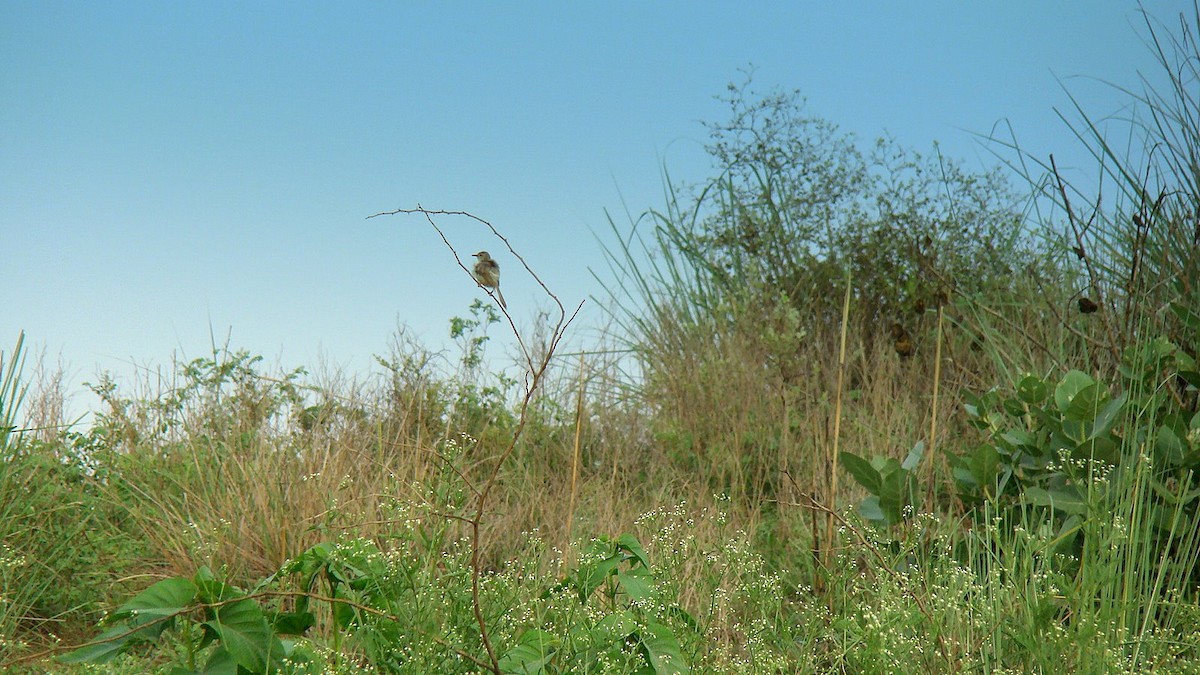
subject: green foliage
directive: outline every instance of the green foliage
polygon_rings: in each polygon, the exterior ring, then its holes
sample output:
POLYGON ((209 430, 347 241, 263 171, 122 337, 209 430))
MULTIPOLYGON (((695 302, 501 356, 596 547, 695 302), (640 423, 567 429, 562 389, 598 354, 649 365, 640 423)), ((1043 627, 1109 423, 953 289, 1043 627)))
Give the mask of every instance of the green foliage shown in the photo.
MULTIPOLYGON (((577 668, 598 662, 621 663, 629 653, 639 654, 647 671, 657 675, 690 673, 674 630, 646 610, 654 605, 657 580, 640 542, 632 535, 626 534, 613 541, 602 538, 593 540, 582 556, 583 560, 566 581, 547 592, 543 598, 566 589, 575 592, 581 605, 588 605, 596 594, 600 596, 599 611, 580 625, 571 628, 569 643, 583 648, 563 662, 575 663, 577 668)), ((679 606, 664 607, 666 613, 694 628, 696 622, 679 606)), ((523 669, 509 672, 528 672, 523 669)))
POLYGON ((924 442, 919 442, 910 450, 903 463, 889 457, 875 457, 869 461, 847 451, 841 452, 839 458, 842 465, 869 494, 858 506, 860 514, 869 521, 886 525, 896 525, 911 516, 917 504, 918 479, 916 473, 924 453, 924 442))
POLYGON ((196 658, 201 650, 211 645, 200 673, 256 673, 277 672, 283 668, 286 658, 292 666, 308 662, 307 653, 280 639, 279 633, 294 629, 294 614, 277 615, 273 624, 254 597, 237 588, 217 580, 207 568, 202 568, 193 578, 173 577, 156 583, 127 602, 106 618, 107 629, 88 644, 60 657, 62 663, 107 663, 137 645, 155 643, 166 630, 175 630, 185 645, 190 659, 184 672, 196 672, 196 658))
MULTIPOLYGON (((318 623, 317 605, 325 604, 336 634, 345 636, 382 670, 398 672, 458 672, 455 654, 468 653, 474 645, 453 646, 436 636, 469 629, 471 623, 461 599, 469 592, 461 569, 442 578, 443 590, 417 584, 435 584, 435 570, 362 539, 313 546, 248 592, 218 580, 204 567, 193 578, 173 577, 154 584, 118 608, 104 620, 105 630, 89 643, 59 658, 60 662, 106 664, 137 646, 158 644, 169 631, 187 657, 174 672, 197 672, 218 673, 310 672, 314 651, 294 639, 309 633, 318 623), (424 604, 437 594, 458 595, 460 601, 433 607, 424 604), (273 602, 280 597, 295 598, 290 609, 274 608, 273 602), (287 580, 301 590, 282 592, 271 590, 287 580), (414 641, 432 642, 436 649, 416 648, 414 641)), ((547 588, 539 597, 544 601, 568 589, 582 608, 598 601, 601 612, 573 612, 575 624, 557 626, 562 632, 556 634, 542 628, 528 628, 515 637, 499 661, 504 673, 575 672, 597 663, 637 663, 647 672, 658 674, 690 673, 674 628, 650 611, 659 592, 646 554, 635 537, 624 534, 614 542, 595 540, 581 565, 560 584, 547 588)), ((675 623, 695 627, 694 619, 674 605, 665 614, 675 623)), ((535 595, 525 595, 525 601, 537 601, 535 595)))
POLYGON ((21 381, 23 334, 10 354, 0 353, 0 658, 22 646, 24 640, 61 624, 67 618, 92 616, 103 608, 113 578, 121 577, 132 559, 130 540, 110 520, 91 487, 88 464, 60 444, 40 440, 18 428, 19 406, 28 387, 21 381))
POLYGON ((1167 484, 1191 486, 1200 467, 1193 430, 1200 424, 1200 415, 1183 407, 1195 398, 1195 359, 1162 338, 1129 348, 1120 368, 1122 393, 1114 397, 1105 384, 1078 370, 1069 371, 1057 382, 1031 375, 1023 377, 1010 397, 993 390, 981 396, 967 395, 966 412, 971 423, 986 434, 987 440, 969 452, 951 454, 950 459, 960 496, 967 505, 1004 505, 1023 500, 1035 505, 1048 506, 1062 515, 1088 515, 1087 482, 1072 468, 1085 461, 1091 466, 1129 468, 1143 461, 1153 467, 1151 479, 1158 493, 1174 492, 1167 484))
POLYGON ((865 323, 897 321, 915 307, 943 304, 953 288, 965 293, 1008 287, 1013 271, 1032 259, 1028 241, 1023 238, 1018 201, 999 172, 973 173, 935 151, 932 159, 882 138, 864 152, 853 136, 840 132, 835 124, 807 113, 799 92, 754 93, 747 82, 729 86, 724 101, 730 110, 728 121, 707 124, 711 136, 707 148, 721 174, 694 193, 680 212, 658 215, 664 242, 687 258, 718 292, 735 298, 748 294, 752 305, 776 300, 780 295, 809 316, 809 328, 835 322, 840 312, 838 287, 848 270, 856 280, 856 300, 865 323))

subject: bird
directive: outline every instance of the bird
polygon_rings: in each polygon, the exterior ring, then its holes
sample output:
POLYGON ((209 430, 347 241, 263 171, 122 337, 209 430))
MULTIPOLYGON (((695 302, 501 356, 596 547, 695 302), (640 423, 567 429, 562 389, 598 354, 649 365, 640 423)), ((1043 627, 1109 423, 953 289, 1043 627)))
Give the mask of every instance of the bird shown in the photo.
POLYGON ((1080 297, 1077 302, 1079 311, 1084 314, 1088 314, 1095 313, 1099 307, 1094 301, 1086 297, 1080 297))
POLYGON ((493 259, 487 251, 481 251, 472 255, 478 259, 473 269, 473 275, 478 284, 487 288, 494 289, 496 297, 502 309, 507 310, 506 303, 499 287, 500 281, 500 271, 498 263, 493 259))

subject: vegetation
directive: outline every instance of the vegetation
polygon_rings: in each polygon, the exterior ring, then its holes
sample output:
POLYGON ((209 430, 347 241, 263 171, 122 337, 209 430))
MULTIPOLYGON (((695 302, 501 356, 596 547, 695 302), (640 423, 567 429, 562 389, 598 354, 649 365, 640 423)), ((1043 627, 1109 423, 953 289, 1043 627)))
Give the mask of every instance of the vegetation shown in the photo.
MULTIPOLYGON (((401 334, 363 382, 266 369, 253 353, 221 346, 130 391, 106 376, 90 386, 101 406, 90 429, 75 428, 53 413, 54 386, 29 389, 22 338, 0 358, 0 667, 16 672, 397 673, 1200 672, 1200 289, 1200 55, 1197 10, 1175 27, 1146 22, 1170 89, 1128 90, 1144 116, 1127 120, 1143 151, 1117 154, 1102 126, 1077 107, 1065 120, 1095 156, 1105 187, 1068 184, 1052 159, 1028 155, 1014 142, 995 142, 1010 172, 973 173, 936 152, 927 156, 882 140, 866 151, 790 93, 756 94, 747 82, 729 89, 730 120, 709 126, 716 177, 700 186, 668 185, 665 205, 634 222, 609 249, 612 340, 627 347, 569 359, 555 352, 572 316, 554 297, 557 323, 544 335, 519 335, 524 376, 514 379, 486 372, 489 332, 511 324, 482 302, 450 324, 459 352, 446 359, 401 334), (1026 178, 1028 196, 1008 181, 1026 178)), ((415 210, 435 228, 442 218, 475 216, 415 210)))

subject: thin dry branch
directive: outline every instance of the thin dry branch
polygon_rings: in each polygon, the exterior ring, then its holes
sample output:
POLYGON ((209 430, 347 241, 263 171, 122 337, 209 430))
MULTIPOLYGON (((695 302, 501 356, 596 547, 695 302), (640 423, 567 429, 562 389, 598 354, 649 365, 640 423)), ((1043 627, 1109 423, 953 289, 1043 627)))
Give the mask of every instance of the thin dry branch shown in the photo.
MULTIPOLYGON (((569 326, 574 322, 583 306, 582 301, 569 316, 563 304, 501 233, 489 222, 468 212, 425 209, 418 204, 416 208, 377 213, 367 219, 385 215, 421 213, 439 235, 465 273, 473 277, 433 218, 438 215, 467 217, 486 226, 505 246, 543 290, 557 308, 558 316, 553 326, 543 355, 536 360, 507 310, 502 307, 501 311, 507 319, 520 348, 527 367, 525 378, 525 393, 521 401, 517 425, 508 445, 495 461, 487 478, 478 489, 472 486, 475 497, 474 511, 470 516, 442 515, 468 524, 471 530, 472 607, 483 645, 488 656, 488 663, 484 665, 497 675, 501 673, 499 663, 483 613, 480 596, 480 582, 482 574, 482 553, 481 532, 489 496, 498 479, 501 468, 512 454, 527 424, 530 405, 569 326)), ((484 288, 492 296, 491 289, 484 288)))

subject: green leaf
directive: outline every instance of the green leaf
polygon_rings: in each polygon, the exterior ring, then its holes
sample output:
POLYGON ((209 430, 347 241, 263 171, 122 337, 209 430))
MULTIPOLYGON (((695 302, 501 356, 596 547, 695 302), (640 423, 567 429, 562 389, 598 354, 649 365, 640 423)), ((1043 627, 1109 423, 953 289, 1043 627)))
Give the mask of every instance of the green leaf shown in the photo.
POLYGON ((1049 490, 1038 487, 1027 487, 1024 492, 1023 499, 1026 503, 1039 506, 1046 506, 1070 514, 1086 515, 1088 511, 1087 503, 1077 491, 1066 488, 1053 488, 1049 490))
POLYGON ((226 648, 222 645, 215 648, 210 657, 205 665, 203 672, 204 675, 238 675, 239 665, 226 648))
POLYGON ((1159 427, 1155 439, 1155 461, 1163 464, 1168 467, 1176 467, 1184 462, 1185 442, 1169 427, 1165 425, 1159 427))
POLYGON ((1055 389, 1054 398, 1059 411, 1065 414, 1069 408, 1075 396, 1084 389, 1095 384, 1094 380, 1087 374, 1077 370, 1070 370, 1055 389))
POLYGON ((112 617, 122 617, 136 612, 140 615, 162 616, 179 613, 196 602, 198 588, 186 577, 176 577, 157 582, 120 607, 112 617))
POLYGON ((57 658, 58 662, 71 664, 84 662, 102 664, 110 661, 130 646, 132 636, 116 637, 126 633, 130 630, 128 626, 122 625, 104 631, 91 642, 57 658))
POLYGON ((216 607, 213 612, 213 618, 204 624, 216 632, 223 647, 240 666, 254 673, 265 672, 280 661, 283 655, 283 646, 271 628, 259 605, 255 601, 247 599, 216 607))
POLYGON ((627 595, 636 600, 645 600, 651 596, 653 581, 653 577, 649 570, 643 567, 636 567, 624 572, 618 572, 615 578, 627 595))
POLYGON ((1026 404, 1016 399, 1006 399, 1001 403, 1004 410, 1010 417, 1019 418, 1024 417, 1027 411, 1026 404))
POLYGON ((1120 446, 1112 439, 1108 437, 1099 437, 1083 444, 1072 453, 1072 457, 1078 459, 1090 459, 1102 461, 1113 465, 1118 464, 1120 457, 1120 446))
POLYGON ((537 628, 524 631, 517 640, 517 644, 499 659, 500 668, 503 673, 526 675, 543 672, 546 665, 553 659, 554 653, 561 643, 559 639, 552 634, 537 628))
POLYGON ((669 627, 652 622, 647 624, 645 628, 640 635, 640 641, 646 657, 656 675, 685 675, 690 673, 690 668, 683 658, 679 642, 674 633, 669 627))
POLYGON ((956 466, 952 468, 952 475, 956 481, 967 488, 976 489, 981 485, 970 469, 964 466, 956 466))
POLYGON ((1003 441, 1014 449, 1037 449, 1037 444, 1036 439, 1033 434, 1021 429, 1013 429, 1004 432, 998 437, 1003 441))
POLYGON ((636 618, 630 610, 621 610, 607 615, 600 620, 589 632, 598 642, 622 641, 634 633, 637 629, 637 623, 636 618))
POLYGON ((1023 402, 1030 405, 1037 405, 1044 401, 1047 397, 1049 392, 1047 384, 1040 378, 1032 375, 1027 375, 1017 384, 1017 396, 1023 402))
POLYGON ((910 482, 910 473, 901 471, 895 471, 886 475, 881 482, 879 498, 879 505, 885 516, 889 525, 903 521, 903 512, 909 498, 908 489, 910 482))
POLYGON ((886 522, 887 518, 880 505, 880 501, 878 495, 872 495, 863 499, 858 506, 859 511, 863 518, 869 521, 879 523, 886 522))
POLYGON ((970 455, 967 460, 971 476, 978 486, 989 488, 995 485, 997 476, 999 472, 1000 457, 998 452, 989 445, 979 445, 970 455))
POLYGON ((1064 412, 1064 419, 1075 421, 1088 422, 1095 420, 1100 411, 1102 405, 1107 401, 1108 395, 1107 390, 1100 383, 1095 383, 1080 390, 1072 397, 1071 402, 1064 412))
POLYGON ((196 600, 197 587, 186 577, 174 577, 156 583, 134 597, 110 616, 110 620, 119 620, 119 624, 101 634, 94 642, 103 643, 86 645, 59 658, 66 663, 90 662, 97 663, 107 662, 134 644, 155 641, 163 631, 174 622, 172 617, 187 611, 196 600))
POLYGON ((881 487, 882 478, 877 470, 866 460, 852 453, 844 451, 838 454, 843 467, 865 488, 873 495, 879 495, 881 487))
POLYGON ((911 449, 902 463, 901 468, 906 471, 912 471, 918 467, 922 458, 925 446, 923 441, 917 441, 911 449))
POLYGON ((578 573, 578 589, 581 603, 585 603, 595 589, 602 585, 607 577, 614 572, 620 562, 619 557, 615 554, 609 557, 579 568, 578 573))
POLYGON ((1110 432, 1125 404, 1126 400, 1125 395, 1123 394, 1116 398, 1107 402, 1095 417, 1091 431, 1088 435, 1089 440, 1104 436, 1110 432))
POLYGON ((269 622, 276 633, 290 635, 302 635, 315 624, 316 618, 310 611, 296 611, 294 612, 268 612, 269 622))
POLYGON ((650 566, 649 560, 642 547, 639 540, 633 534, 622 534, 617 541, 618 548, 626 551, 644 567, 649 568, 650 566))

